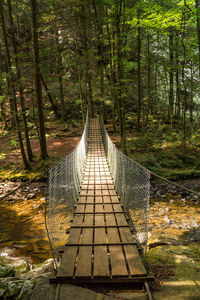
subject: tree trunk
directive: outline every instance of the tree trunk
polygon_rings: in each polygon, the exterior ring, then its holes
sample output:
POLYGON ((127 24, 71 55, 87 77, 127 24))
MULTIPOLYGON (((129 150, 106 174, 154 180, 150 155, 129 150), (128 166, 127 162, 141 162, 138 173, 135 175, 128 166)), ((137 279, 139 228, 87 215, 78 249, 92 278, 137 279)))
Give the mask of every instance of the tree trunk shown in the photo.
POLYGON ((194 87, 193 80, 194 74, 193 63, 191 60, 191 84, 190 99, 190 103, 189 107, 190 115, 190 123, 194 122, 193 121, 193 99, 194 87))
POLYGON ((182 37, 181 41, 183 49, 183 53, 182 70, 182 81, 184 89, 184 93, 183 110, 183 150, 185 149, 186 139, 186 93, 187 89, 185 79, 185 73, 186 55, 186 47, 184 42, 185 36, 185 13, 183 13, 183 30, 182 37))
POLYGON ((197 34, 198 46, 198 50, 199 54, 198 52, 199 64, 199 78, 200 76, 200 0, 195 0, 196 11, 197 15, 197 34))
POLYGON ((34 56, 35 78, 35 83, 36 95, 38 111, 39 120, 40 140, 41 159, 45 159, 48 157, 46 143, 45 131, 44 120, 43 105, 42 98, 41 79, 39 61, 39 52, 38 37, 38 33, 37 14, 38 14, 37 7, 37 0, 31 0, 32 20, 33 32, 33 36, 34 56))
POLYGON ((56 105, 55 105, 52 97, 49 91, 46 83, 43 76, 42 75, 41 73, 41 80, 44 87, 49 100, 53 110, 55 114, 57 120, 59 120, 60 116, 57 109, 56 105))
POLYGON ((63 86, 63 76, 62 57, 62 43, 59 39, 60 35, 59 29, 57 32, 57 36, 58 54, 58 72, 59 76, 58 78, 59 82, 60 98, 61 113, 62 117, 62 121, 64 122, 66 120, 65 111, 64 97, 63 86))
POLYGON ((140 129, 141 125, 141 105, 142 101, 141 84, 141 29, 138 25, 137 32, 137 77, 138 95, 137 112, 137 129, 140 129))
POLYGON ((150 35, 148 32, 147 39, 147 96, 148 98, 147 109, 146 124, 148 124, 149 116, 149 112, 151 111, 152 113, 152 109, 151 92, 151 63, 150 46, 150 35))
POLYGON ((88 35, 88 31, 86 28, 86 21, 87 19, 85 18, 86 12, 86 8, 84 4, 82 6, 83 19, 82 17, 83 35, 83 40, 85 56, 85 83, 87 98, 89 103, 88 104, 91 117, 94 117, 94 106, 93 99, 92 82, 91 69, 90 56, 89 51, 90 53, 89 46, 89 41, 90 39, 88 35))
POLYGON ((7 61, 8 69, 8 73, 10 77, 8 80, 10 81, 12 91, 13 99, 13 103, 14 111, 15 121, 18 137, 20 149, 24 165, 25 169, 30 169, 30 165, 27 159, 26 154, 24 148, 22 136, 20 128, 20 125, 18 115, 17 103, 15 85, 14 81, 15 83, 14 75, 12 69, 10 52, 8 44, 7 35, 5 24, 3 8, 3 1, 0 1, 0 12, 2 28, 5 45, 6 51, 7 61))
MULTIPOLYGON (((178 52, 178 45, 176 42, 176 57, 175 55, 176 59, 176 115, 179 120, 180 117, 181 105, 180 88, 179 70, 179 64, 180 64, 178 52)), ((177 38, 179 37, 177 36, 176 36, 177 38)))
POLYGON ((173 65, 174 61, 173 44, 173 32, 170 32, 169 37, 169 62, 170 66, 169 77, 169 106, 168 115, 171 126, 172 128, 173 123, 174 105, 173 84, 174 86, 174 73, 173 69, 174 69, 173 65))
POLYGON ((116 112, 116 101, 117 103, 116 96, 116 71, 114 58, 115 56, 115 32, 113 23, 112 25, 112 29, 111 27, 112 33, 110 33, 109 26, 107 23, 107 31, 109 44, 110 52, 109 50, 110 56, 109 54, 110 66, 110 84, 111 90, 112 108, 112 123, 114 133, 116 130, 116 124, 115 120, 116 112))
POLYGON ((24 95, 23 88, 21 81, 21 71, 20 64, 18 56, 18 50, 16 41, 15 36, 13 18, 12 13, 12 9, 10 0, 7 1, 8 4, 9 16, 11 28, 11 34, 13 47, 15 59, 16 72, 17 78, 17 83, 19 90, 21 107, 23 120, 25 133, 25 137, 27 150, 28 156, 29 161, 32 162, 33 160, 33 153, 31 147, 30 138, 29 140, 28 124, 26 116, 26 112, 24 95))

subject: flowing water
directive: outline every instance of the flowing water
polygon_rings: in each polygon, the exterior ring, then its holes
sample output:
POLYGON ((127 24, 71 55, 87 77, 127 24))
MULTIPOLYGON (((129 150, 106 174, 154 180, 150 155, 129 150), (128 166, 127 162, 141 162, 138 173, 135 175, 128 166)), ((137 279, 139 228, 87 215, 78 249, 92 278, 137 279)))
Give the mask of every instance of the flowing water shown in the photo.
POLYGON ((51 253, 47 235, 45 227, 44 219, 45 201, 44 194, 38 194, 36 198, 31 199, 27 200, 22 200, 7 199, 0 201, 0 253, 4 253, 8 252, 15 256, 19 256, 24 257, 31 263, 38 263, 43 261, 51 257, 51 253))

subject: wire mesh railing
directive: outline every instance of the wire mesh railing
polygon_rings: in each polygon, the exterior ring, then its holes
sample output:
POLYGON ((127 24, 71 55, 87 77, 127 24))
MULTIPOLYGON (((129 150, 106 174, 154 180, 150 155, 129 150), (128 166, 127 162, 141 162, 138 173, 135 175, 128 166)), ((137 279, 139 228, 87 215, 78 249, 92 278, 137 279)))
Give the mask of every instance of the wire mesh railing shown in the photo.
POLYGON ((58 257, 59 253, 59 249, 65 244, 67 239, 66 230, 66 224, 69 223, 70 215, 77 201, 80 190, 80 186, 85 165, 87 152, 87 144, 89 128, 89 118, 87 113, 83 134, 79 143, 77 147, 68 155, 59 161, 50 169, 49 174, 48 196, 46 216, 46 220, 49 237, 51 244, 54 257, 58 257))
POLYGON ((125 155, 119 150, 116 147, 112 142, 106 130, 104 124, 102 116, 100 119, 100 125, 104 147, 107 156, 108 162, 113 179, 115 187, 122 203, 126 211, 129 211, 130 217, 132 221, 133 234, 136 241, 142 246, 143 250, 146 250, 148 235, 149 202, 150 192, 150 172, 137 163, 132 160, 125 155))

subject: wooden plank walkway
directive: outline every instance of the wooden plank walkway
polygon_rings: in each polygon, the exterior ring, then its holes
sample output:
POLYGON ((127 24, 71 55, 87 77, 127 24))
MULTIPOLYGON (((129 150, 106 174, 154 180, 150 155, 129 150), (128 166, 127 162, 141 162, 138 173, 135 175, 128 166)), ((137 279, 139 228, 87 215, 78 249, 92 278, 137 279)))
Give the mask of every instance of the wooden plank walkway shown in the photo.
POLYGON ((82 186, 76 209, 73 216, 73 220, 68 240, 64 250, 60 266, 55 279, 59 282, 67 281, 80 282, 117 282, 148 281, 148 276, 139 254, 136 244, 132 236, 131 230, 113 184, 102 141, 99 124, 99 120, 96 118, 91 120, 90 127, 88 149, 86 165, 83 178, 82 186))

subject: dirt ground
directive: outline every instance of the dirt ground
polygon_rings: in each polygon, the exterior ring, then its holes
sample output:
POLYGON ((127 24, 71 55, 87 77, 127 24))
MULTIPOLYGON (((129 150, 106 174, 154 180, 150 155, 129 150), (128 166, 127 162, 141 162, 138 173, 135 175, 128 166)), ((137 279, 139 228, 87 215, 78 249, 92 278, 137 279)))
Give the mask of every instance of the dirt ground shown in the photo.
MULTIPOLYGON (((77 145, 80 139, 80 137, 59 137, 57 138, 51 138, 47 139, 47 148, 48 154, 53 156, 66 155, 74 149, 77 145)), ((3 140, 3 138, 0 142, 0 152, 1 154, 0 159, 0 163, 1 167, 2 167, 7 164, 15 162, 22 162, 21 154, 19 148, 10 146, 7 139, 3 140)), ((39 141, 35 139, 31 139, 31 144, 33 153, 37 158, 40 154, 40 148, 39 141)))

